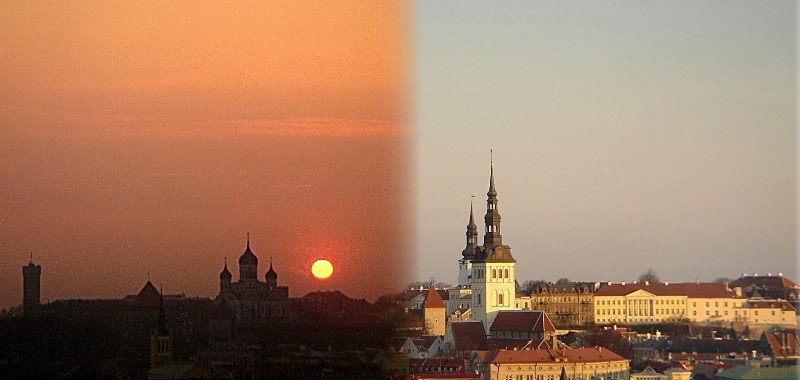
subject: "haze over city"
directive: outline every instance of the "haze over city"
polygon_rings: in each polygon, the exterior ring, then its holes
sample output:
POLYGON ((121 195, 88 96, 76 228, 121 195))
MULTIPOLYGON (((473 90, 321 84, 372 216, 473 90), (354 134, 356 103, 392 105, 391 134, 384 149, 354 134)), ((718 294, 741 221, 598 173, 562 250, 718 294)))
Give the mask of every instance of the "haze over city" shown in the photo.
POLYGON ((0 309, 21 303, 21 267, 32 257, 42 267, 42 301, 70 298, 120 297, 138 291, 149 277, 169 291, 212 297, 225 257, 234 272, 248 232, 262 277, 271 261, 294 297, 318 289, 340 289, 349 296, 370 298, 429 277, 454 284, 471 200, 481 232, 492 150, 504 239, 518 260, 518 279, 632 280, 651 267, 668 282, 738 276, 741 272, 778 273, 797 280, 796 165, 796 2, 772 2, 768 8, 751 1, 687 2, 505 2, 502 7, 485 2, 436 2, 375 6, 355 2, 331 4, 197 5, 189 8, 168 4, 3 4, 0 52, 0 107, 0 285, 0 309), (336 270, 328 280, 315 280, 308 269, 316 258, 329 258, 336 270))

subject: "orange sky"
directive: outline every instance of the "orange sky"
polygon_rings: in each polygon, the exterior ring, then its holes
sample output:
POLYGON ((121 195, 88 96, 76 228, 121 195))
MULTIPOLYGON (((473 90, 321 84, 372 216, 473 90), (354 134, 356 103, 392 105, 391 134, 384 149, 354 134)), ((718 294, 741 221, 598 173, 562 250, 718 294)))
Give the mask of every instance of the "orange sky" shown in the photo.
POLYGON ((218 287, 217 277, 226 254, 236 279, 236 260, 244 249, 245 233, 250 232, 253 251, 260 258, 259 275, 262 279, 272 256, 280 283, 288 285, 294 297, 312 290, 337 288, 354 297, 372 297, 407 283, 409 232, 406 154, 410 129, 407 122, 408 80, 407 4, 350 2, 299 4, 290 1, 248 5, 221 3, 3 3, 0 8, 5 21, 0 27, 0 150, 5 158, 0 170, 0 283, 0 309, 21 303, 21 270, 31 250, 43 268, 42 299, 117 297, 137 291, 150 275, 168 291, 213 297, 218 287), (334 276, 323 282, 312 279, 308 269, 316 256, 325 256, 337 267, 334 276))

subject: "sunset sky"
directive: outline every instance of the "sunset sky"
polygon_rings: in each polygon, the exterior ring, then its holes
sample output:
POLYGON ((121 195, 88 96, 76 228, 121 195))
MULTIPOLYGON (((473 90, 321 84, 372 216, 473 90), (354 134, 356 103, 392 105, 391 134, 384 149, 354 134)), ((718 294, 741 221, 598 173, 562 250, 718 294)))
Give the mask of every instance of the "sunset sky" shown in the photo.
POLYGON ((781 272, 797 282, 797 3, 793 1, 502 1, 430 1, 398 4, 355 1, 328 2, 269 1, 264 4, 131 2, 2 2, 0 12, 0 192, 0 309, 22 303, 21 270, 31 255, 42 267, 42 301, 71 298, 114 298, 137 292, 149 277, 170 293, 215 297, 225 257, 235 278, 248 231, 262 281, 271 257, 280 281, 295 298, 315 290, 339 289, 349 296, 373 298, 417 279, 456 282, 458 265, 472 194, 481 235, 492 148, 504 240, 517 260, 517 280, 566 278, 588 281, 630 281, 651 267, 666 281, 710 280, 747 273, 781 272), (336 269, 328 280, 313 279, 309 267, 318 257, 330 260, 336 269))
POLYGON ((457 282, 457 261, 464 246, 470 198, 473 194, 482 236, 489 171, 489 150, 493 147, 502 235, 517 260, 517 280, 631 281, 651 267, 666 281, 711 281, 718 277, 737 277, 743 272, 782 273, 797 282, 796 165, 797 2, 793 1, 505 1, 501 4, 479 1, 421 1, 415 11, 416 70, 415 103, 418 147, 415 151, 417 186, 419 278, 457 282))
POLYGON ((218 276, 226 256, 235 280, 248 231, 262 281, 271 257, 281 284, 288 285, 293 297, 315 290, 339 289, 349 296, 372 298, 408 282, 403 256, 409 249, 409 137, 409 10, 399 4, 377 6, 359 1, 301 3, 288 1, 249 5, 214 3, 4 2, 0 8, 4 21, 0 26, 0 149, 0 289, 0 309, 21 303, 21 268, 32 256, 42 267, 42 301, 69 298, 119 297, 137 292, 149 277, 168 292, 215 297, 219 287, 218 276), (334 263, 335 275, 324 281, 313 279, 309 266, 320 257, 334 263))

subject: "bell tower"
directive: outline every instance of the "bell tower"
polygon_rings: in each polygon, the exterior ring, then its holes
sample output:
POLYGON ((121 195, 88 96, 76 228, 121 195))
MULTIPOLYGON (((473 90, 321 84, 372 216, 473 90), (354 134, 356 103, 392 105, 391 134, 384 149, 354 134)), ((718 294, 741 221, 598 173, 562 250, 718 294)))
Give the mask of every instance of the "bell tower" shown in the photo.
POLYGON ((490 178, 489 189, 487 193, 487 210, 484 218, 485 226, 484 245, 476 248, 476 253, 472 263, 472 299, 473 319, 482 321, 487 334, 499 310, 515 310, 515 298, 516 294, 515 277, 515 265, 516 261, 511 254, 510 246, 503 245, 500 230, 501 218, 497 206, 498 202, 494 179, 492 159, 490 163, 490 178))

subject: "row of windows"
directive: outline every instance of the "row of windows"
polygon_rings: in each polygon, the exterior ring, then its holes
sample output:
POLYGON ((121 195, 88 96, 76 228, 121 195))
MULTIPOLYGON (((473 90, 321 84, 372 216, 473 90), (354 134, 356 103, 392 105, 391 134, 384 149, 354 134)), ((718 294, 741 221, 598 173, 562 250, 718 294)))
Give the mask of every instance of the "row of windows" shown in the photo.
MULTIPOLYGON (((655 304, 662 305, 671 305, 678 304, 676 305, 684 304, 684 300, 654 300, 655 304)), ((619 300, 598 300, 597 303, 599 305, 621 305, 625 304, 625 301, 619 300)))

